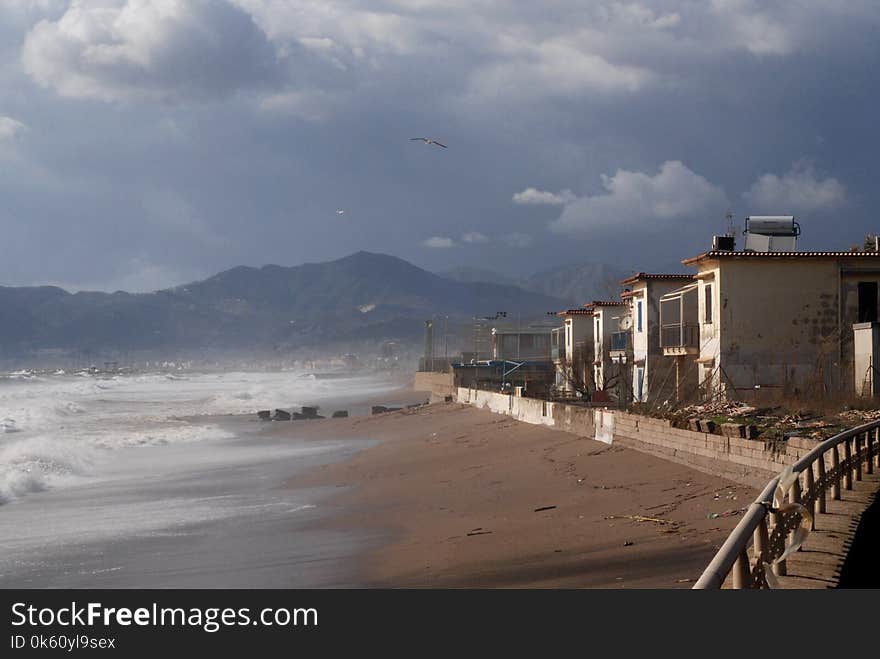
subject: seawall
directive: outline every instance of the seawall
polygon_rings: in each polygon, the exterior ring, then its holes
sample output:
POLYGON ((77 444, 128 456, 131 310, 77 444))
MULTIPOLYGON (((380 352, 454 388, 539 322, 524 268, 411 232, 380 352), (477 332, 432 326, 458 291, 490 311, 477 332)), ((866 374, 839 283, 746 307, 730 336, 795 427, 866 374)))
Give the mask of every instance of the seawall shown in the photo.
POLYGON ((796 461, 816 444, 813 440, 798 438, 790 438, 783 442, 767 442, 763 440, 729 437, 676 428, 668 421, 600 407, 581 406, 466 388, 456 388, 454 397, 459 402, 510 416, 522 422, 546 426, 607 443, 615 443, 708 473, 755 487, 761 487, 787 465, 796 461))

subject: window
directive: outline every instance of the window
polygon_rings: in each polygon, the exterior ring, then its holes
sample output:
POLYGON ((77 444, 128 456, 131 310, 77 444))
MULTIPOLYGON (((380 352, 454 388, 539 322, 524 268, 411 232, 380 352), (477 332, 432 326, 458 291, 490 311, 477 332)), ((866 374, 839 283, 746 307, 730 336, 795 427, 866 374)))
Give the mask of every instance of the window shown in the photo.
POLYGON ((712 284, 706 284, 704 290, 705 290, 704 297, 705 307, 704 322, 707 324, 711 324, 713 321, 712 315, 713 311, 712 302, 712 284))
POLYGON ((637 331, 642 333, 643 329, 642 310, 643 302, 639 301, 637 304, 637 320, 636 318, 637 326, 637 331))
POLYGON ((859 282, 857 286, 858 294, 858 322, 877 322, 878 318, 878 287, 877 282, 859 282))

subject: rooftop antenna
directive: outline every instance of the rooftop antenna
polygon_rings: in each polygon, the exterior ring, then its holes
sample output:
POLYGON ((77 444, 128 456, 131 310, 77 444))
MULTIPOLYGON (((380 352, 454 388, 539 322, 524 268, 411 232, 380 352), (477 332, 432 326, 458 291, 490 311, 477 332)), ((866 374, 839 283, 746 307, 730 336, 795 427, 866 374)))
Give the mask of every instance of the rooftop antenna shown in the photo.
POLYGON ((734 215, 729 208, 725 214, 726 226, 726 235, 731 237, 735 236, 733 224, 734 215))

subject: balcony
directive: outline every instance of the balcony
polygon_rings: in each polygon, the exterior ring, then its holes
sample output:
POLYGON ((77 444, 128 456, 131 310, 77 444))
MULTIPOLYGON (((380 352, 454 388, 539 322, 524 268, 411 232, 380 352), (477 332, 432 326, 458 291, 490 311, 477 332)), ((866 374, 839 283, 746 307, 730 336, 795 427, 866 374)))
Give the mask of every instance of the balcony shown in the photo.
POLYGON ((700 338, 700 328, 699 324, 693 323, 686 323, 680 324, 675 324, 662 325, 660 334, 661 346, 665 355, 695 354, 699 352, 700 338))
POLYGON ((632 335, 630 331, 623 331, 619 332, 615 332, 611 334, 611 340, 610 349, 612 353, 619 352, 625 352, 630 350, 632 345, 632 335))

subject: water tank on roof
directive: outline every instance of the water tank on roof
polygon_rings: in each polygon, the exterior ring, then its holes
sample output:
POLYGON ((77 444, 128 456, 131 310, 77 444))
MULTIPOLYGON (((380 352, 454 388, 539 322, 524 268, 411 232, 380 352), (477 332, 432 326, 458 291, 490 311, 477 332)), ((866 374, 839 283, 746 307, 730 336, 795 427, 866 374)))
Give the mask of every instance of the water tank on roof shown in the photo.
POLYGON ((746 225, 744 233, 746 237, 744 249, 748 251, 770 252, 775 251, 796 251, 797 237, 800 233, 800 227, 793 216, 748 216, 746 220, 746 225))

